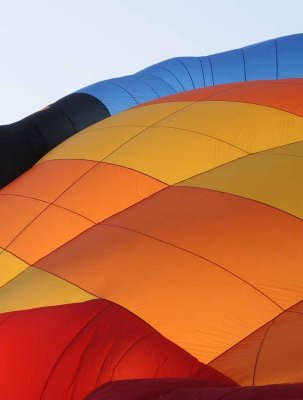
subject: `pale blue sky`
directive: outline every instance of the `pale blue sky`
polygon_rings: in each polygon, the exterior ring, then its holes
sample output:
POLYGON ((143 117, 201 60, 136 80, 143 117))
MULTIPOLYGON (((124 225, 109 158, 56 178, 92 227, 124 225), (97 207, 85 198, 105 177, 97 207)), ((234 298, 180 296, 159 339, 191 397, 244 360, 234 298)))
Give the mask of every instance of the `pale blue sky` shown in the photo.
POLYGON ((1 23, 0 27, 1 47, 0 80, 0 124, 12 122, 31 113, 79 88, 103 79, 129 74, 159 61, 175 56, 206 55, 289 34, 303 32, 303 0, 297 0, 111 0, 13 0, 7 1, 1 0, 1 23))

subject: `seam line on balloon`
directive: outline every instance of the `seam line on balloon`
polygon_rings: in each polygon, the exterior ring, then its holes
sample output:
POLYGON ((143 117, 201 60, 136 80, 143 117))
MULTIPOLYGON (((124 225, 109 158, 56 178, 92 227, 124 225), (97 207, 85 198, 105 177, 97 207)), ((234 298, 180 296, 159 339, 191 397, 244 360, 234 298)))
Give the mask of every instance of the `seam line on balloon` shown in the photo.
POLYGON ((138 81, 140 82, 147 87, 148 87, 155 93, 158 98, 160 98, 160 96, 152 86, 147 83, 143 80, 139 78, 135 75, 132 76, 133 79, 138 81))
POLYGON ((181 87, 183 92, 185 92, 186 91, 184 87, 181 82, 175 74, 167 68, 164 67, 159 65, 154 65, 154 68, 162 69, 166 71, 172 75, 174 77, 181 87))
POLYGON ((229 348, 213 359, 209 362, 208 361, 207 365, 212 366, 212 365, 215 361, 219 359, 231 350, 237 346, 242 343, 248 338, 257 332, 271 322, 272 322, 277 319, 286 312, 294 312, 290 309, 298 305, 303 302, 303 300, 299 300, 299 301, 293 304, 279 313, 270 320, 266 322, 253 331, 251 332, 236 343, 229 348))
POLYGON ((252 385, 255 386, 255 382, 256 376, 257 366, 260 354, 264 343, 268 333, 270 329, 274 322, 274 321, 275 320, 271 321, 265 331, 262 339, 258 350, 256 354, 256 358, 255 360, 253 374, 252 381, 252 385))
POLYGON ((0 255, 5 252, 7 252, 8 253, 22 262, 23 262, 28 266, 30 266, 30 264, 19 256, 14 253, 11 251, 10 250, 1 248, 1 250, 0 255))
MULTIPOLYGON (((236 84, 232 84, 232 86, 227 88, 225 88, 207 96, 200 100, 193 102, 198 103, 203 101, 211 99, 214 97, 219 96, 223 93, 230 91, 234 91, 247 86, 252 87, 276 85, 297 86, 302 86, 303 84, 275 81, 266 81, 265 83, 261 81, 248 81, 236 84)), ((243 100, 243 104, 244 103, 259 105, 263 104, 253 103, 249 101, 245 102, 243 100)), ((267 106, 267 107, 275 109, 282 111, 286 111, 285 110, 278 108, 267 106)), ((290 111, 287 111, 286 112, 302 117, 302 115, 294 113, 290 111)), ((161 104, 165 102, 163 101, 155 102, 151 104, 161 104)), ((239 102, 234 100, 224 100, 227 102, 239 102)), ((178 99, 172 102, 178 102, 183 101, 178 99)), ((150 104, 142 105, 146 107, 150 104)), ((231 85, 231 84, 223 84, 226 85, 231 85)), ((170 97, 169 95, 164 97, 170 97)), ((220 101, 225 101, 223 100, 217 100, 220 101)), ((203 87, 199 89, 204 89, 203 87)), ((267 105, 262 105, 265 107, 267 105)), ((182 93, 179 94, 182 96, 182 93)), ((219 86, 221 85, 216 85, 219 86)))
MULTIPOLYGON (((157 125, 162 122, 160 122, 149 126, 143 125, 117 125, 110 127, 105 127, 102 129, 113 128, 135 127, 142 128, 144 128, 144 130, 138 133, 138 135, 149 130, 149 129, 156 128, 162 128, 173 129, 181 131, 193 133, 208 137, 217 141, 219 141, 225 144, 238 149, 246 153, 247 154, 249 154, 249 152, 231 143, 225 141, 221 139, 202 132, 197 131, 183 128, 182 127, 178 127, 163 125, 157 125)), ((108 156, 106 156, 105 159, 96 162, 103 162, 108 156)), ((137 136, 133 136, 130 140, 134 139, 137 136)), ((88 159, 83 159, 84 161, 88 159)), ((118 150, 118 148, 114 150, 118 150)), ((156 179, 158 178, 153 178, 156 179)))
MULTIPOLYGON (((29 226, 44 212, 52 205, 65 193, 76 183, 85 176, 93 169, 97 167, 103 160, 101 160, 95 164, 86 171, 75 180, 67 187, 62 191, 60 195, 59 195, 50 203, 40 212, 27 224, 26 224, 23 228, 14 238, 6 247, 6 248, 10 246, 29 226)), ((141 131, 135 135, 136 137, 141 131)), ((128 139, 131 140, 132 138, 128 139)))
MULTIPOLYGON (((70 116, 58 106, 57 106, 56 110, 57 109, 62 115, 66 117, 70 124, 74 132, 74 134, 78 132, 77 131, 72 120, 70 116)), ((74 135, 71 135, 68 137, 72 136, 74 135)), ((54 102, 53 104, 55 104, 54 102)))
POLYGON ((240 276, 236 274, 219 264, 203 256, 184 248, 174 244, 158 238, 136 230, 123 226, 102 222, 98 224, 105 226, 110 226, 124 230, 130 231, 137 234, 141 235, 170 246, 190 254, 194 256, 202 259, 217 267, 222 270, 236 278, 249 286, 263 296, 281 310, 285 311, 280 305, 266 294, 249 282, 240 276))
POLYGON ((9 196, 16 197, 25 198, 41 202, 50 205, 48 206, 53 206, 69 212, 82 218, 85 219, 90 222, 95 224, 96 222, 81 214, 77 212, 62 206, 54 203, 43 200, 36 198, 24 195, 18 194, 4 193, 0 193, 0 196, 9 196))
POLYGON ((254 203, 257 203, 263 206, 277 211, 287 215, 289 217, 291 217, 298 220, 302 223, 302 218, 294 214, 292 214, 285 210, 277 207, 268 203, 264 203, 263 201, 252 198, 247 197, 234 193, 222 191, 214 188, 206 187, 200 186, 202 187, 189 186, 184 185, 180 185, 175 187, 181 187, 200 190, 198 189, 219 193, 221 193, 228 196, 246 200, 250 201, 254 203))
POLYGON ((130 92, 122 86, 118 85, 118 84, 111 81, 106 81, 105 83, 109 84, 110 85, 115 86, 119 88, 126 93, 134 100, 136 104, 139 104, 138 100, 133 96, 131 92, 130 92))
POLYGON ((8 320, 14 316, 14 314, 11 314, 9 315, 0 322, 0 326, 6 323, 7 321, 8 320))
MULTIPOLYGON (((54 161, 92 161, 100 164, 101 165, 103 164, 113 166, 135 172, 136 173, 144 176, 167 186, 169 185, 165 182, 142 171, 139 171, 129 166, 117 164, 103 160, 99 162, 95 160, 89 159, 73 158, 69 158, 71 159, 48 159, 43 161, 43 163, 50 163, 54 161)), ((7 186, 6 189, 7 191, 7 186)), ((1 191, 0 194, 1 196, 1 191)))
MULTIPOLYGON (((146 130, 154 127, 165 120, 171 117, 171 116, 180 112, 183 112, 185 109, 190 107, 198 103, 202 101, 200 101, 198 102, 194 102, 187 104, 183 107, 170 113, 166 116, 160 119, 159 121, 155 122, 148 127, 149 128, 144 129, 133 136, 119 146, 108 155, 101 160, 102 161, 109 157, 110 156, 115 152, 121 148, 123 146, 127 144, 138 136, 146 131, 146 130)), ((225 90, 227 91, 231 89, 229 88, 225 90)), ((204 100, 208 98, 206 96, 206 98, 204 100)))
POLYGON ((210 56, 207 56, 207 58, 208 58, 211 71, 212 82, 212 86, 215 86, 214 79, 214 74, 212 62, 210 56))
MULTIPOLYGON (((143 130, 135 135, 127 141, 123 143, 119 146, 111 153, 109 154, 104 158, 92 167, 91 169, 95 167, 101 162, 103 161, 121 147, 125 144, 129 142, 141 133, 144 132, 144 128, 143 130)), ((169 114, 153 124, 155 125, 164 120, 172 115, 177 113, 183 110, 188 107, 192 106, 195 103, 190 103, 179 109, 169 114)), ((226 91, 231 90, 231 88, 228 88, 223 91, 226 91)), ((150 196, 146 198, 142 200, 144 200, 148 199, 150 196)), ((131 207, 139 203, 135 203, 134 205, 130 206, 131 207)), ((126 210, 123 210, 119 212, 122 212, 126 210)), ((149 126, 152 127, 153 125, 149 126)), ((81 178, 82 177, 78 178, 81 179, 81 178)), ((119 213, 118 211, 117 215, 119 213)), ((240 86, 242 85, 237 85, 240 86)), ((114 215, 116 215, 115 213, 114 215)), ((139 202, 140 204, 140 201, 139 202)))
POLYGON ((244 77, 244 81, 247 82, 246 68, 246 64, 244 51, 242 48, 241 50, 243 62, 243 67, 244 77))
POLYGON ((149 196, 145 198, 144 198, 120 211, 119 211, 112 215, 99 222, 93 226, 81 232, 66 242, 62 244, 52 251, 35 262, 35 264, 39 262, 50 255, 56 251, 60 249, 74 240, 78 238, 82 235, 83 235, 100 223, 109 219, 110 218, 114 217, 114 216, 124 212, 125 211, 147 200, 165 190, 169 188, 171 186, 168 186, 163 188, 158 191, 153 193, 149 196))
POLYGON ((160 125, 156 125, 152 127, 154 128, 158 128, 157 127, 169 129, 173 129, 191 133, 196 134, 207 137, 225 144, 231 147, 233 147, 244 152, 244 153, 249 154, 249 152, 231 143, 225 141, 221 139, 202 132, 197 131, 183 128, 181 126, 180 128, 172 126, 160 125))
POLYGON ((280 79, 278 78, 279 74, 278 58, 278 50, 277 41, 278 40, 274 39, 275 49, 276 66, 276 72, 275 70, 276 75, 276 79, 280 79))
POLYGON ((196 177, 203 174, 207 174, 209 172, 214 170, 242 159, 242 158, 251 157, 257 155, 265 154, 263 155, 278 154, 276 153, 269 153, 268 150, 272 150, 281 148, 282 147, 303 142, 302 140, 300 140, 296 142, 292 142, 285 145, 282 145, 264 150, 258 152, 250 153, 247 154, 231 160, 227 162, 221 164, 215 167, 203 172, 198 173, 180 181, 175 182, 173 185, 176 186, 186 181, 196 177))
POLYGON ((163 79, 158 76, 153 74, 149 72, 144 72, 143 76, 145 75, 149 75, 155 79, 157 79, 164 83, 166 85, 176 94, 178 93, 170 84, 163 79))
MULTIPOLYGON (((121 362, 130 351, 139 343, 143 341, 148 337, 155 335, 160 332, 156 331, 152 332, 149 333, 135 341, 126 351, 120 358, 113 369, 112 373, 109 379, 109 381, 112 381, 114 374, 117 368, 121 362)), ((99 378, 100 372, 98 375, 98 380, 99 378)), ((161 333, 160 334, 162 337, 161 333)), ((135 313, 134 315, 136 315, 135 313)))
POLYGON ((112 306, 112 304, 108 304, 100 311, 99 311, 91 318, 89 320, 72 338, 67 344, 53 365, 47 377, 43 388, 40 396, 40 400, 41 400, 46 397, 44 396, 46 392, 49 382, 50 379, 59 363, 75 340, 87 329, 87 327, 103 314, 106 310, 112 306))
POLYGON ((176 61, 180 63, 186 70, 191 81, 193 88, 194 89, 196 89, 193 79, 189 71, 189 70, 186 65, 185 62, 183 62, 180 58, 176 58, 176 61))
MULTIPOLYGON (((220 95, 223 91, 218 93, 210 95, 200 100, 196 101, 188 100, 183 100, 185 101, 179 100, 165 103, 163 102, 157 102, 149 104, 143 105, 141 107, 146 107, 152 106, 158 104, 181 103, 186 103, 184 102, 190 103, 194 105, 195 104, 206 102, 230 104, 234 103, 241 104, 245 106, 250 106, 248 105, 256 106, 262 110, 262 108, 277 111, 280 113, 292 115, 296 117, 303 118, 303 110, 302 114, 296 113, 290 110, 280 108, 265 104, 250 101, 250 100, 244 101, 246 100, 226 100, 218 98, 214 98, 220 95)), ((118 125, 115 125, 106 127, 101 127, 95 131, 102 129, 110 128, 114 127, 118 127, 118 125)), ((140 125, 119 125, 119 127, 134 126, 142 126, 140 125)), ((266 114, 264 118, 269 118, 266 114)), ((227 88, 224 92, 229 90, 227 88)), ((237 87, 242 86, 241 84, 237 87)))
MULTIPOLYGON (((84 292, 93 297, 96 299, 100 299, 100 296, 91 292, 88 290, 69 280, 51 271, 44 269, 41 268, 35 265, 37 263, 33 263, 35 264, 29 266, 29 268, 40 271, 48 275, 50 275, 66 283, 79 289, 83 292, 84 292)), ((21 272, 25 272, 25 270, 21 272)))
POLYGON ((231 100, 217 99, 213 98, 217 95, 213 94, 212 97, 206 99, 209 101, 223 103, 234 103, 246 105, 250 105, 257 106, 261 108, 273 110, 278 111, 281 113, 284 113, 296 116, 297 117, 302 118, 303 116, 303 112, 300 114, 291 111, 286 109, 283 109, 269 105, 264 104, 250 101, 246 101, 240 100, 242 101, 235 100, 231 100))
MULTIPOLYGON (((57 197, 53 202, 53 203, 57 200, 71 187, 84 176, 88 173, 94 168, 101 162, 103 161, 123 146, 128 143, 139 135, 146 130, 144 128, 143 130, 136 134, 126 141, 119 146, 109 154, 92 167, 89 169, 76 180, 57 197)), ((159 123, 172 116, 172 115, 182 111, 187 108, 193 105, 193 103, 189 103, 191 104, 187 104, 183 107, 182 108, 170 113, 166 116, 157 121, 148 128, 150 128, 159 123)), ((48 206, 21 230, 15 238, 11 241, 7 247, 24 231, 27 227, 45 211, 49 206, 48 206)), ((231 89, 229 87, 226 91, 231 89)))
MULTIPOLYGON (((278 153, 266 152, 268 153, 262 152, 253 153, 256 155, 265 156, 263 155, 268 156, 272 156, 270 155, 279 156, 285 156, 290 157, 303 158, 303 155, 290 154, 284 153, 278 153)), ((271 150, 270 148, 269 150, 271 150)))
POLYGON ((285 313, 288 313, 297 314, 301 316, 303 316, 303 312, 291 310, 286 310, 285 313))
POLYGON ((87 174, 94 168, 99 164, 97 163, 89 169, 79 177, 71 184, 58 196, 54 199, 52 203, 50 203, 40 212, 27 224, 23 227, 15 237, 10 242, 5 248, 5 249, 9 247, 28 227, 37 219, 52 205, 70 188, 84 176, 87 174))
POLYGON ((163 121, 167 118, 168 118, 177 113, 192 105, 192 103, 189 103, 175 111, 171 112, 166 116, 157 121, 152 124, 139 132, 135 134, 127 140, 121 144, 108 154, 102 159, 98 162, 101 162, 107 159, 108 158, 117 151, 121 149, 122 147, 126 145, 130 142, 135 139, 140 135, 150 129, 154 127, 159 123, 163 121))
MULTIPOLYGON (((243 100, 227 99, 221 99, 220 97, 221 92, 216 93, 197 101, 177 99, 179 100, 164 102, 155 102, 139 105, 139 107, 146 107, 152 106, 158 104, 164 104, 186 102, 190 102, 194 104, 206 102, 219 103, 229 103, 229 104, 233 103, 242 104, 246 106, 252 105, 253 106, 257 106, 261 108, 268 109, 295 116, 301 118, 303 117, 303 110, 301 115, 300 114, 285 108, 281 108, 259 102, 253 102, 250 100, 241 99, 243 100)), ((105 129, 111 127, 107 127, 101 128, 101 127, 98 129, 105 129)), ((127 126, 128 125, 123 125, 120 127, 127 126)), ((113 127, 117 127, 114 124, 113 127)))
POLYGON ((207 87, 205 85, 205 79, 204 68, 202 62, 202 57, 198 57, 200 63, 201 69, 203 80, 203 88, 207 87))
POLYGON ((24 270, 20 272, 0 286, 0 294, 2 289, 2 288, 6 286, 21 275, 25 273, 31 265, 28 265, 24 270))
MULTIPOLYGON (((2 289, 2 288, 6 286, 19 277, 24 274, 28 272, 29 268, 37 270, 39 270, 44 273, 50 275, 59 279, 60 280, 64 281, 70 285, 71 285, 90 295, 95 298, 100 298, 98 295, 94 294, 74 283, 68 280, 61 276, 47 270, 37 267, 36 267, 34 263, 33 265, 29 265, 22 271, 17 274, 12 278, 6 282, 1 286, 0 287, 0 294, 2 289)), ((47 304, 43 306, 47 306, 50 304, 47 304)))

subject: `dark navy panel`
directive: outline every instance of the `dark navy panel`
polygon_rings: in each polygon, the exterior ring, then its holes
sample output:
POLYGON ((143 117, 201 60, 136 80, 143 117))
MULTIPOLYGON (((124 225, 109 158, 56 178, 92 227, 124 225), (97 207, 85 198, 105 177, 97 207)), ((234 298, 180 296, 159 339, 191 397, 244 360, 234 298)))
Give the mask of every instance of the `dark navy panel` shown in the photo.
POLYGON ((72 125, 75 132, 78 132, 83 129, 101 120, 110 116, 108 109, 99 101, 93 96, 87 94, 79 93, 75 93, 67 96, 57 101, 51 105, 52 108, 61 111, 68 118, 72 125))
POLYGON ((243 50, 246 72, 246 80, 255 80, 276 79, 277 77, 276 47, 276 43, 275 40, 271 40, 259 44, 246 47, 243 50))
POLYGON ((303 43, 302 34, 297 35, 289 36, 276 39, 277 44, 278 64, 278 79, 287 78, 303 77, 303 43))
POLYGON ((246 80, 244 66, 243 54, 242 50, 234 50, 230 51, 213 55, 209 57, 212 67, 213 72, 214 84, 215 85, 233 82, 241 82, 246 80))
POLYGON ((34 165, 40 158, 53 148, 80 130, 85 128, 109 116, 110 115, 106 107, 98 100, 94 97, 87 94, 79 94, 75 93, 65 97, 44 109, 29 116, 15 123, 0 127, 0 187, 4 186, 34 165))

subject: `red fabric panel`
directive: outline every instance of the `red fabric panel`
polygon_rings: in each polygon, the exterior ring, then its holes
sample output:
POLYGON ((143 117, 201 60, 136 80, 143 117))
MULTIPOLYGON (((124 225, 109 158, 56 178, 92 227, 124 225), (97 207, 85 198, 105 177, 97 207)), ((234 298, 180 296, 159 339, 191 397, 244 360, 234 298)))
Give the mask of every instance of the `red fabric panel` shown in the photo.
POLYGON ((140 380, 130 380, 108 383, 97 389, 84 399, 87 400, 182 400, 249 400, 299 400, 303 399, 303 384, 285 385, 277 385, 245 387, 221 387, 218 384, 215 388, 211 383, 197 380, 185 379, 144 379, 140 380))
POLYGON ((205 367, 193 357, 161 335, 145 322, 120 306, 105 300, 101 299, 82 303, 20 311, 1 315, 0 327, 0 378, 1 398, 9 400, 29 399, 58 400, 82 400, 90 391, 108 381, 131 378, 164 377, 191 377, 202 369, 204 378, 224 384, 234 383, 210 367, 205 367))

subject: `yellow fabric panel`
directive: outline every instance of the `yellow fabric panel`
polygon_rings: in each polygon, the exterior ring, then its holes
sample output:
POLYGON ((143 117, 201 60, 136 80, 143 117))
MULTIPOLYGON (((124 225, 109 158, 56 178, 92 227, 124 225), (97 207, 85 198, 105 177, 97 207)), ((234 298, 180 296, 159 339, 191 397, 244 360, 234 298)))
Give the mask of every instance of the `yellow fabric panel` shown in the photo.
POLYGON ((219 167, 211 171, 206 172, 179 183, 180 186, 202 187, 238 195, 259 201, 285 211, 298 217, 303 218, 303 157, 288 155, 281 153, 281 155, 268 152, 263 152, 248 156, 219 167))
POLYGON ((102 121, 102 127, 111 126, 139 125, 148 126, 156 123, 162 119, 192 104, 191 102, 170 102, 166 103, 156 104, 138 107, 123 112, 115 115, 102 121))
POLYGON ((205 101, 195 103, 159 123, 158 126, 170 126, 192 130, 207 134, 233 144, 248 152, 256 152, 298 141, 303 139, 303 118, 283 111, 258 105, 234 102, 214 101, 205 101))
POLYGON ((108 157, 104 161, 115 164, 126 166, 145 173, 166 183, 171 184, 203 171, 206 171, 229 161, 246 155, 246 153, 228 144, 201 134, 178 129, 151 127, 142 133, 108 157))
POLYGON ((25 262, 9 252, 2 249, 0 249, 0 287, 5 284, 12 279, 17 275, 26 269, 29 265, 25 262))
POLYGON ((303 141, 299 141, 299 142, 292 143, 290 144, 275 148, 267 150, 262 153, 265 153, 280 154, 291 155, 301 157, 303 157, 303 141))
POLYGON ((45 306, 55 305, 80 302, 96 298, 78 287, 56 276, 42 270, 31 267, 29 268, 0 289, 0 312, 4 312, 18 310, 35 308, 45 306))
POLYGON ((55 159, 82 159, 100 161, 123 143, 136 135, 150 125, 164 118, 189 105, 191 103, 183 102, 173 103, 159 104, 129 110, 106 119, 89 127, 77 134, 69 138, 42 158, 39 162, 55 159), (143 124, 143 127, 139 126, 143 124))
POLYGON ((83 159, 99 161, 101 160, 122 144, 143 130, 145 128, 139 127, 124 127, 102 128, 102 121, 100 124, 96 124, 73 136, 68 139, 55 148, 38 162, 42 162, 46 160, 59 159, 83 159))
POLYGON ((95 124, 67 140, 48 154, 41 160, 58 159, 85 159, 98 161, 102 160, 132 168, 168 183, 173 184, 190 176, 203 172, 252 152, 257 152, 295 142, 303 139, 303 119, 293 114, 263 106, 243 103, 220 101, 204 101, 195 103, 185 102, 167 103, 151 105, 132 109, 95 124))

